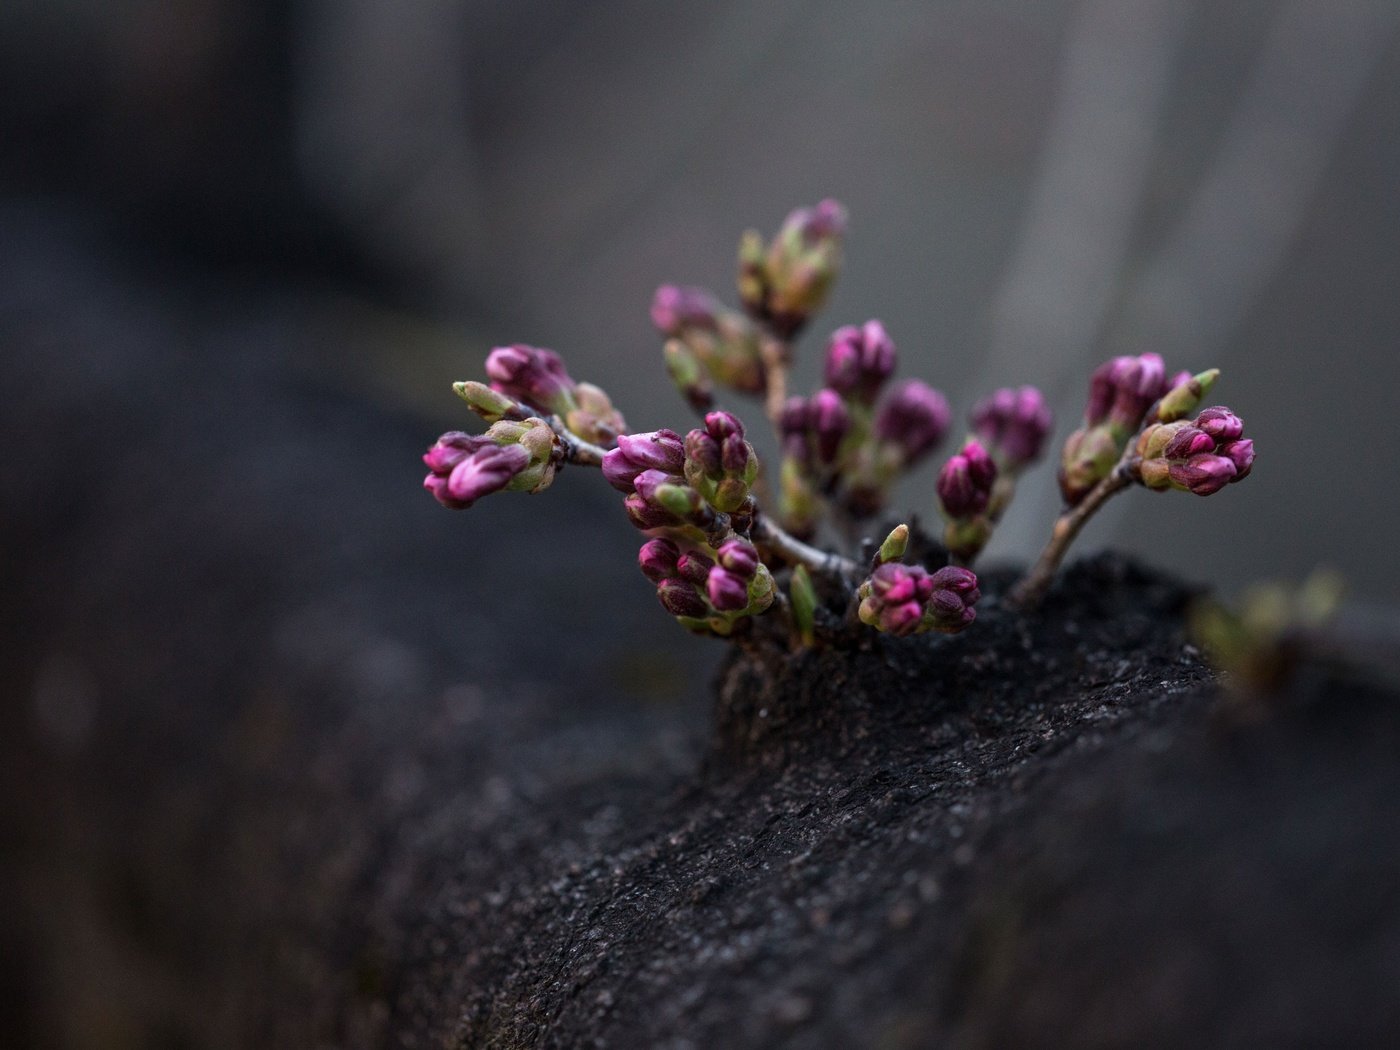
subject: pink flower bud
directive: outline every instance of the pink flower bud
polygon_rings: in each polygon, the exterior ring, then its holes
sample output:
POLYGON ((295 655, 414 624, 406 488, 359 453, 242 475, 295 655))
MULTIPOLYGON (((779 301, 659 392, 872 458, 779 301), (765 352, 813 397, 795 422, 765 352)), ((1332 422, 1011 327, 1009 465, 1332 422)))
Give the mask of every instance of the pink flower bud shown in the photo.
POLYGON ((638 561, 642 571, 653 583, 658 583, 667 578, 676 575, 679 550, 675 543, 662 537, 647 541, 639 550, 638 561))
POLYGON ((747 582, 722 567, 716 567, 709 573, 706 585, 710 603, 715 609, 726 612, 731 612, 743 609, 749 604, 747 582))
POLYGON ((709 576, 715 564, 713 560, 697 551, 688 551, 679 557, 676 567, 676 575, 697 585, 703 585, 709 576))
POLYGON ((1224 456, 1201 452, 1182 463, 1173 462, 1170 466, 1170 477, 1173 483, 1198 495, 1205 496, 1215 493, 1236 478, 1237 472, 1234 463, 1224 456))
POLYGON ((736 576, 744 580, 749 580, 755 575, 759 564, 758 552, 752 544, 742 539, 732 539, 723 544, 717 552, 720 565, 736 576))
POLYGON ((487 359, 485 369, 494 389, 538 409, 562 415, 570 409, 574 390, 577 385, 567 372, 560 356, 552 351, 521 344, 493 349, 487 359))
POLYGON ((704 288, 670 285, 662 285, 656 289, 650 312, 651 319, 658 330, 668 337, 679 337, 685 330, 693 328, 712 330, 717 326, 717 315, 722 308, 715 298, 704 288))
POLYGON ((1116 357, 1100 366, 1091 377, 1090 392, 1085 411, 1085 422, 1089 427, 1109 420, 1124 431, 1136 431, 1149 407, 1167 392, 1168 388, 1164 362, 1158 354, 1147 353, 1137 357, 1125 356, 1116 357))
POLYGON ((1193 425, 1186 425, 1177 430, 1164 447, 1162 455, 1171 460, 1183 460, 1197 454, 1215 452, 1216 442, 1209 434, 1193 425))
POLYGON ((1243 422, 1229 409, 1221 405, 1201 410, 1195 421, 1195 426, 1206 433, 1217 442, 1228 442, 1240 438, 1243 433, 1243 422))
POLYGON ((1004 463, 1014 470, 1019 470, 1039 459, 1052 426, 1052 413, 1042 393, 1034 386, 1023 386, 1018 389, 1004 388, 996 391, 977 405, 972 412, 972 426, 978 437, 1001 457, 1004 463))
POLYGON ((632 492, 635 477, 644 470, 655 469, 678 476, 682 471, 685 455, 684 443, 675 431, 665 429, 655 432, 631 435, 619 435, 616 447, 604 455, 602 468, 605 479, 615 488, 623 492, 632 492))
POLYGON ((862 327, 846 326, 833 333, 828 348, 825 363, 825 384, 843 395, 865 403, 872 403, 885 382, 894 371, 896 359, 895 346, 879 320, 869 320, 862 327))
POLYGON ((443 434, 429 451, 424 455, 423 460, 433 474, 445 476, 459 463, 474 451, 494 443, 483 435, 473 435, 455 431, 443 434))
POLYGON ((830 464, 835 462, 842 441, 849 430, 851 421, 844 401, 836 391, 825 388, 813 395, 809 404, 810 421, 815 440, 817 458, 823 463, 830 464))
POLYGON ((918 380, 908 380, 896 387, 880 408, 875 419, 874 430, 880 440, 898 446, 905 466, 911 466, 930 452, 944 438, 950 422, 950 413, 947 401, 942 393, 918 380))
POLYGON ((1239 439, 1228 442, 1220 447, 1219 454, 1231 460, 1236 469, 1236 474, 1231 483, 1243 480, 1251 471, 1255 456, 1253 439, 1239 439))
POLYGON ((425 478, 424 485, 443 505, 455 509, 465 509, 483 496, 502 489, 530 466, 531 456, 525 448, 517 444, 503 446, 488 442, 458 462, 445 477, 435 473, 425 478))
POLYGON ((940 472, 937 482, 937 492, 945 513, 951 519, 964 519, 982 513, 988 505, 997 473, 996 465, 978 441, 970 438, 960 452, 949 458, 940 472))
POLYGON ((973 605, 981 598, 977 577, 968 569, 950 566, 939 570, 932 578, 933 591, 927 606, 926 624, 932 628, 948 633, 955 633, 967 627, 977 617, 973 605))

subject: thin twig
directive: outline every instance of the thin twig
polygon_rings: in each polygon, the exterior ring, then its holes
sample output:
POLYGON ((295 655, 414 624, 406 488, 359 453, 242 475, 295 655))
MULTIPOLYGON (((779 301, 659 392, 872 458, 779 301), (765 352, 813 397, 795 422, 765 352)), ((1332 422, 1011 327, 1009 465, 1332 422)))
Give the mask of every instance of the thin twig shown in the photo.
POLYGON ((860 575, 859 566, 853 561, 835 552, 821 550, 792 536, 764 515, 760 515, 755 518, 751 533, 754 540, 765 545, 790 564, 806 566, 810 571, 839 579, 848 585, 860 575))
POLYGON ((766 385, 766 413, 776 433, 780 432, 780 424, 783 408, 787 398, 787 371, 790 354, 790 345, 788 341, 773 334, 765 334, 762 340, 761 349, 766 385))
POLYGON ((1137 458, 1134 448, 1135 441, 1130 443, 1113 470, 1096 484, 1081 502, 1063 513, 1056 521, 1051 538, 1035 564, 1017 584, 1011 593, 1010 600, 1013 604, 1025 608, 1033 607, 1044 597, 1070 545, 1094 513, 1112 496, 1133 483, 1137 458))

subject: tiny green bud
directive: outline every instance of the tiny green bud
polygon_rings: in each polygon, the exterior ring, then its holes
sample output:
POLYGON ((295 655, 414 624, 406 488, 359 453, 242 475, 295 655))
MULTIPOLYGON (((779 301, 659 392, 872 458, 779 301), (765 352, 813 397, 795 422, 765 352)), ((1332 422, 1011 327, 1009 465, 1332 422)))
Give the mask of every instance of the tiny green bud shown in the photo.
POLYGON ((691 406, 700 412, 709 411, 713 404, 713 389, 706 370, 694 352, 677 338, 666 341, 663 352, 668 373, 674 385, 691 406))
POLYGON ((1157 420, 1162 423, 1170 423, 1184 418, 1194 413, 1216 382, 1220 374, 1220 369, 1210 369, 1190 377, 1179 383, 1161 398, 1157 413, 1157 420))
POLYGON ((908 524, 900 524, 893 529, 880 546, 876 558, 876 567, 881 564, 901 561, 907 549, 910 533, 908 524))
POLYGON ((453 391, 466 402, 473 411, 489 424, 505 418, 519 418, 520 412, 516 402, 506 395, 492 389, 485 384, 475 381, 453 383, 453 391))

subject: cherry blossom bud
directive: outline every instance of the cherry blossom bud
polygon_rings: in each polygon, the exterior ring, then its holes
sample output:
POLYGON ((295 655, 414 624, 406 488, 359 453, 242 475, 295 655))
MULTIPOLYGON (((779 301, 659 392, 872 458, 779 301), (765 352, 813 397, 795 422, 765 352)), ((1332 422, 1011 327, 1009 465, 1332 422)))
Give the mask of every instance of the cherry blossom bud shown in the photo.
POLYGON ((678 563, 680 553, 676 544, 666 538, 656 538, 647 541, 640 549, 638 559, 642 572, 654 583, 658 583, 667 578, 677 575, 678 563))
POLYGON ((1231 410, 1222 406, 1203 409, 1197 417, 1194 424, 1217 442, 1227 442, 1240 438, 1243 433, 1243 423, 1231 410))
POLYGON ((1179 373, 1171 382, 1170 388, 1160 401, 1156 419, 1164 424, 1182 419, 1194 412, 1220 376, 1219 369, 1211 369, 1194 375, 1186 372, 1179 373))
POLYGON ((715 567, 708 575, 706 587, 710 603, 716 609, 723 612, 732 612, 744 609, 749 605, 748 583, 731 572, 721 567, 715 567))
POLYGON ((956 633, 966 628, 975 620, 976 612, 973 606, 981 598, 977 577, 970 570, 954 566, 949 566, 935 572, 932 577, 933 590, 927 605, 924 620, 924 628, 947 633, 956 633))
MULTIPOLYGON (((424 486, 443 505, 452 509, 466 509, 482 496, 503 489, 530 465, 530 454, 519 445, 498 446, 488 441, 454 462, 450 469, 440 472, 435 470, 425 478, 424 486)), ((429 465, 444 462, 451 457, 439 454, 429 465)), ((424 460, 429 461, 434 454, 431 450, 424 460)))
POLYGON ((812 396, 809 403, 809 419, 816 455, 819 461, 828 465, 835 463, 842 442, 851 426, 850 416, 844 401, 836 391, 825 387, 812 396))
POLYGON ((1019 471, 1039 459, 1052 426, 1052 415, 1048 404, 1039 390, 1032 386, 1023 386, 1018 389, 1002 388, 977 404, 972 413, 972 429, 1004 466, 1013 471, 1019 471))
POLYGON ((825 361, 825 385, 846 397, 862 403, 872 404, 885 382, 894 371, 896 360, 895 346, 880 321, 870 320, 860 327, 848 326, 836 330, 831 337, 825 361))
POLYGON ((739 510, 748 499, 751 485, 756 478, 759 464, 754 448, 745 440, 742 422, 730 412, 710 412, 705 418, 705 428, 692 430, 684 441, 684 469, 686 480, 716 509, 729 514, 739 510))
POLYGON ((485 369, 494 389, 543 411, 562 415, 573 407, 573 394, 576 384, 569 375, 560 356, 555 352, 522 344, 493 349, 487 358, 485 369))
POLYGON ((714 560, 698 551, 690 550, 680 556, 677 562, 676 575, 698 585, 704 584, 715 564, 714 560))
POLYGON ((658 586, 657 593, 663 607, 672 615, 696 618, 705 617, 709 612, 709 607, 693 583, 677 578, 664 579, 658 586))
POLYGON ((1229 408, 1215 407, 1202 411, 1193 422, 1179 421, 1151 426, 1142 431, 1137 443, 1136 477, 1140 483, 1152 490, 1175 488, 1201 495, 1212 495, 1226 484, 1241 480, 1249 474, 1254 460, 1253 440, 1242 438, 1243 422, 1229 408))
POLYGON ((715 381, 747 393, 762 393, 766 387, 766 374, 763 366, 760 333, 752 321, 741 313, 723 306, 706 289, 664 285, 657 289, 651 309, 652 320, 663 335, 681 344, 715 381))
POLYGON ((899 448, 905 468, 911 466, 932 451, 946 434, 951 417, 947 401, 942 393, 918 380, 907 380, 896 387, 877 411, 874 427, 878 439, 899 448))
POLYGON ((619 436, 617 447, 604 454, 602 468, 604 477, 615 488, 623 492, 633 492, 633 481, 644 470, 660 470, 670 475, 680 475, 684 470, 685 448, 679 434, 667 428, 656 432, 619 436))
POLYGON ((1209 453, 1202 453, 1191 457, 1183 463, 1172 463, 1170 467, 1171 482, 1176 486, 1202 496, 1213 494, 1235 479, 1237 473, 1234 463, 1226 457, 1209 453))
POLYGON ((726 570, 745 581, 753 578, 759 565, 759 558, 757 550, 752 544, 744 540, 735 538, 721 545, 717 555, 719 564, 726 570))
POLYGON ((860 620, 884 633, 900 636, 909 635, 917 631, 923 618, 926 603, 934 589, 933 581, 922 567, 890 562, 876 568, 860 589, 861 602, 858 611, 860 620))
POLYGON ((951 519, 965 519, 981 513, 987 508, 997 473, 995 464, 977 439, 969 439, 961 451, 950 458, 940 472, 937 483, 937 492, 945 513, 951 519))
POLYGON ((826 200, 812 208, 797 209, 789 215, 777 235, 765 250, 760 237, 751 232, 741 242, 739 260, 739 291, 745 306, 752 315, 768 322, 779 335, 785 338, 795 334, 824 303, 840 266, 840 249, 846 221, 845 209, 834 200, 826 200))
POLYGON ((1240 439, 1227 442, 1218 449, 1219 454, 1231 460, 1236 469, 1236 475, 1232 480, 1236 482, 1244 479, 1251 471, 1255 456, 1253 439, 1240 439))

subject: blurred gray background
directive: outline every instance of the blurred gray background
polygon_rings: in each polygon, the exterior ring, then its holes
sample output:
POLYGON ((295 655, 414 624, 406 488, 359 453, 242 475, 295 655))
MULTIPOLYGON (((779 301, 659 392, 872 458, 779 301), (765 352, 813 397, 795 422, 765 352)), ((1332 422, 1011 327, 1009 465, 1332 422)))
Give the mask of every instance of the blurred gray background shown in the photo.
MULTIPOLYGON (((316 337, 296 341, 299 367, 425 415, 424 434, 462 420, 446 382, 474 375, 490 345, 523 340, 563 351, 574 373, 610 389, 636 428, 687 423, 664 378, 645 308, 658 281, 703 283, 731 296, 733 246, 745 226, 771 231, 791 206, 836 195, 852 214, 846 270, 829 310, 805 340, 796 384, 812 385, 825 331, 872 315, 884 319, 901 347, 902 369, 943 387, 960 414, 992 386, 1033 381, 1053 396, 1061 436, 1076 423, 1088 369, 1113 353, 1159 350, 1173 367, 1223 367, 1218 396, 1244 416, 1262 457, 1254 478, 1205 504, 1179 495, 1126 498, 1087 534, 1084 548, 1113 543, 1227 588, 1261 576, 1299 576, 1321 561, 1341 568, 1360 597, 1392 598, 1400 573, 1391 545, 1400 516, 1391 463, 1400 289, 1400 5, 1390 0, 1121 0, 854 4, 800 0, 756 4, 439 0, 180 0, 16 0, 0 13, 6 187, 22 207, 73 207, 121 241, 217 271, 283 281, 316 337)), ((990 556, 1025 559, 1038 547, 1055 504, 1048 466, 1030 480, 990 556)), ((931 515, 933 465, 909 487, 908 506, 931 515)))

